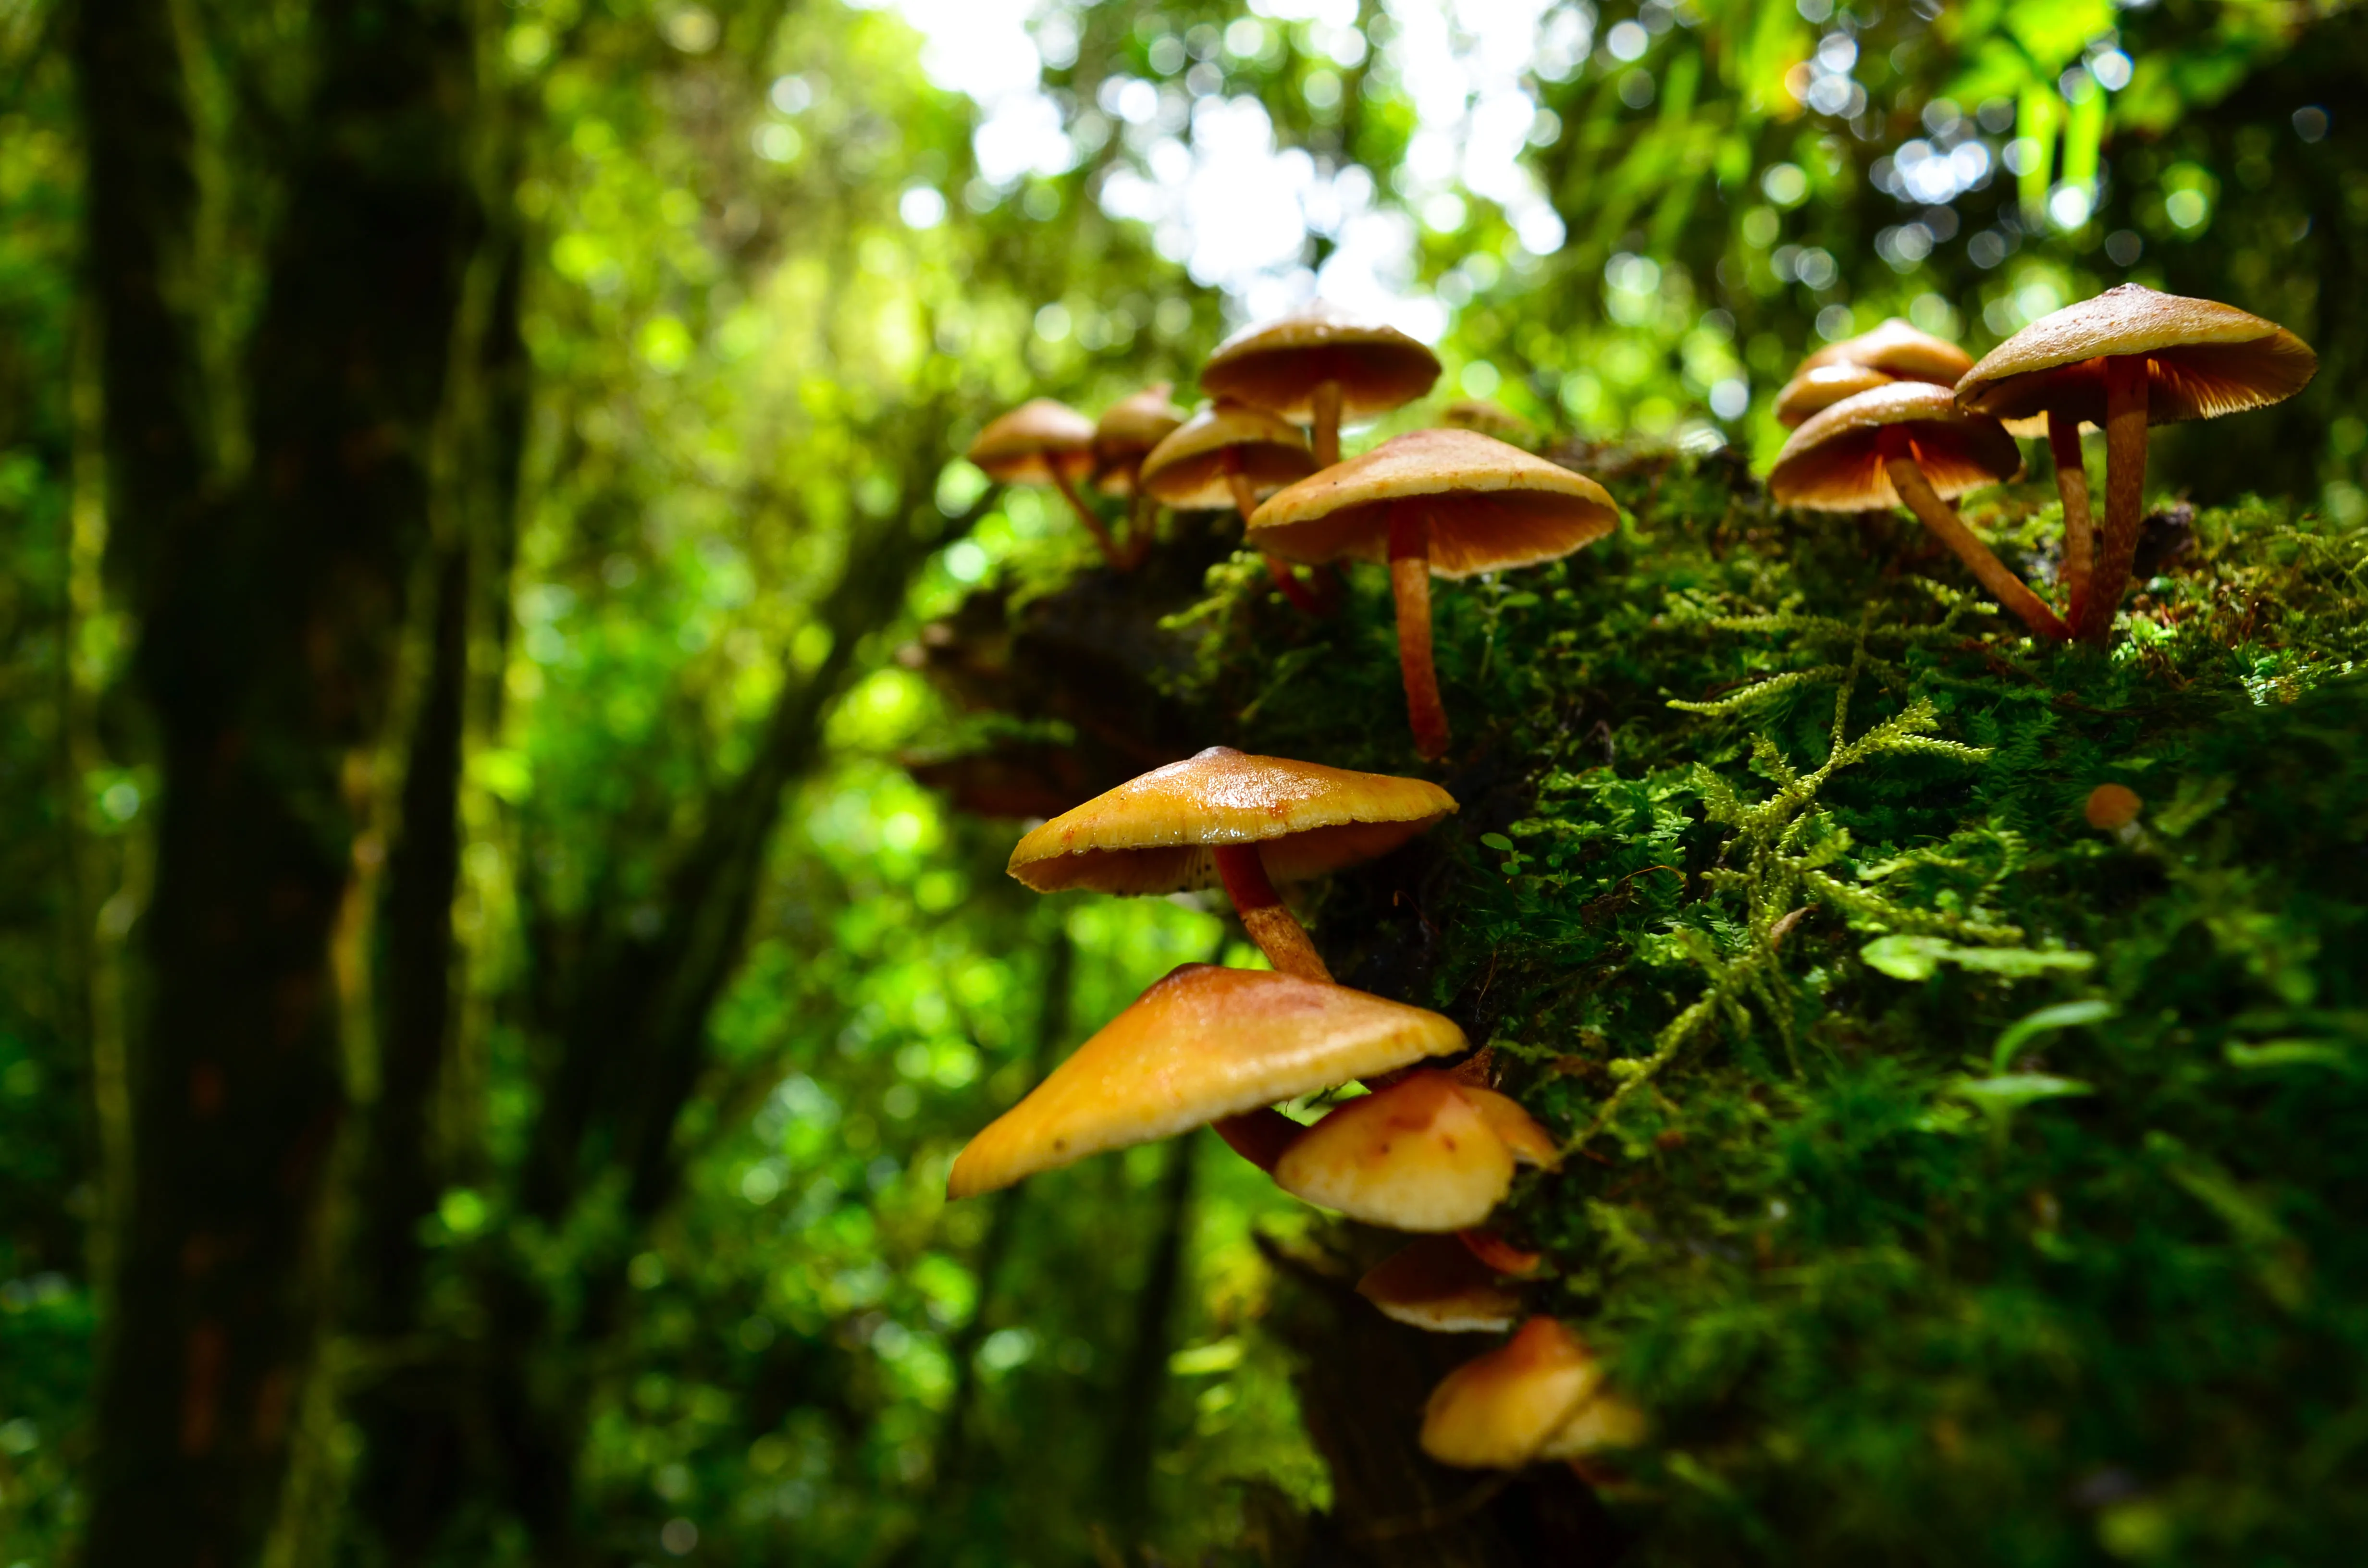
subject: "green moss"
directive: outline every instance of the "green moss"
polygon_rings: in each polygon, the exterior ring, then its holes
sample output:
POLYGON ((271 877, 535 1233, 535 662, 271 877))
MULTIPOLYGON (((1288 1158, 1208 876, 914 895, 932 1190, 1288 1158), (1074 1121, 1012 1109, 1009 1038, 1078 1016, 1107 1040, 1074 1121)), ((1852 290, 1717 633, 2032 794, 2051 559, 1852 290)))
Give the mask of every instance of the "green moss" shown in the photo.
MULTIPOLYGON (((1465 809, 1412 851, 1331 885, 1310 913, 1344 981, 1441 1006, 1500 1052, 1508 1086, 1575 1144, 1571 1159, 1519 1189, 1506 1229, 1553 1259, 1536 1303, 1578 1323, 1657 1421, 1654 1446, 1632 1462, 1635 1562, 2305 1562, 2348 1557, 2368 1517, 2368 536, 2257 502, 2157 525, 2146 587, 2109 657, 2021 642, 1913 524, 1772 515, 1743 475, 1718 460, 1637 462, 1613 478, 1628 517, 1616 536, 1561 564, 1438 591, 1438 659, 1458 742, 1443 778, 1465 809), (2147 802, 2127 843, 2085 824, 2087 794, 2112 780, 2147 802)), ((1362 572, 1340 617, 1316 624, 1281 608, 1246 565, 1212 574, 1211 599, 1178 623, 1201 640, 1185 698, 1247 749, 1411 772, 1385 584, 1362 572)), ((2042 575, 2055 514, 2027 487, 1975 516, 2011 560, 2042 575)))

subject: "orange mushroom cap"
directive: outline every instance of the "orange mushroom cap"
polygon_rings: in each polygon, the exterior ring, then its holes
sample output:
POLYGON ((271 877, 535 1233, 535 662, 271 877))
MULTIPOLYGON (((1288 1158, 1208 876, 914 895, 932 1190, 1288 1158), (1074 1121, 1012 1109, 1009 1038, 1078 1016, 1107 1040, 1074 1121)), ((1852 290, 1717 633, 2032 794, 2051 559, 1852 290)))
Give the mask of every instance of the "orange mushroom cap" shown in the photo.
POLYGON ((996 483, 1019 484, 1053 483, 1055 467, 1074 480, 1086 476, 1092 465, 1093 422, 1076 411, 1052 399, 1039 397, 988 422, 965 453, 969 460, 996 483))
POLYGON ((1443 1016, 1356 991, 1273 972, 1189 964, 1171 971, 1053 1070, 1031 1093, 970 1141, 949 1174, 949 1196, 957 1199, 989 1191, 1097 1153, 1161 1139, 1220 1119, 1463 1049, 1461 1028, 1443 1016))
POLYGON ((1541 1316, 1530 1319, 1511 1340, 1453 1370, 1437 1386, 1427 1403, 1419 1439, 1426 1453, 1441 1463, 1465 1468, 1516 1469, 1539 1460, 1574 1459, 1606 1449, 1634 1447, 1644 1439, 1647 1424, 1642 1412, 1605 1388, 1600 1366, 1581 1341, 1555 1318, 1541 1316))
POLYGON ((1171 383, 1158 382, 1112 404, 1096 423, 1092 440, 1093 477, 1098 487, 1110 494, 1132 494, 1136 486, 1137 474, 1147 454, 1187 420, 1187 413, 1170 401, 1171 383))
POLYGON ((1290 485, 1261 505, 1249 521, 1247 543, 1287 560, 1314 564, 1342 558, 1381 561, 1387 557, 1391 511, 1399 501, 1427 501, 1429 562, 1433 575, 1452 578, 1556 560, 1612 531, 1618 510, 1608 492, 1593 480, 1468 429, 1434 429, 1409 433, 1290 485))
POLYGON ((1514 1173, 1515 1155, 1468 1092, 1442 1072, 1424 1069, 1389 1086, 1336 1108, 1287 1149, 1272 1172, 1277 1186, 1294 1196, 1370 1223, 1417 1233, 1457 1231, 1481 1222, 1507 1194, 1514 1173))
POLYGON ((1212 746, 1189 759, 1156 769, 1046 823, 1023 837, 1009 858, 1008 873, 1039 892, 1079 889, 1118 893, 1161 893, 1214 887, 1220 881, 1212 846, 1258 844, 1269 876, 1277 881, 1304 880, 1384 854, 1459 808, 1448 792, 1425 780, 1357 772, 1212 746))
POLYGON ((1768 478, 1770 495, 1782 504, 1807 509, 1860 510, 1902 505, 1885 469, 1880 437, 1886 427, 1904 426, 1918 463, 1937 494, 1946 499, 2004 480, 2021 469, 2021 451, 1998 421, 1960 409, 1946 387, 1900 380, 1853 396, 1814 415, 1787 439, 1768 478))
POLYGON ((1201 373, 1201 385, 1212 396, 1234 399, 1299 420, 1309 418, 1316 388, 1328 381, 1339 385, 1343 413, 1352 416, 1393 410, 1427 393, 1441 369, 1436 355, 1420 342, 1386 324, 1360 318, 1320 301, 1291 316, 1245 328, 1225 339, 1210 357, 1201 373))
POLYGON ((2103 358, 2144 355, 2148 362, 2147 422, 2150 426, 2212 417, 2278 403, 2300 391, 2317 372, 2317 355, 2292 332, 2236 307, 2124 284, 2032 322, 1975 365, 1956 385, 1957 401, 1965 408, 2002 418, 2027 417, 2055 409, 2089 424, 2105 423, 2103 358))
POLYGON ((1265 495, 1315 471, 1315 460, 1302 431, 1274 413, 1238 403, 1222 400, 1201 410, 1161 440, 1143 460, 1137 482, 1145 491, 1167 506, 1184 510, 1231 508, 1236 504, 1227 475, 1230 467, 1237 467, 1255 495, 1265 495))
POLYGON ((1903 319, 1890 317, 1867 332, 1826 346, 1804 358, 1798 369, 1803 372, 1835 365, 1857 365, 1881 371, 1892 378, 1952 385, 1973 367, 1973 358, 1958 346, 1919 329, 1903 319))
POLYGON ((1454 1235, 1431 1235, 1419 1238, 1369 1271, 1359 1282, 1356 1290, 1387 1317, 1432 1333, 1499 1332, 1511 1328, 1520 1309, 1520 1297, 1454 1235))
POLYGON ((1873 367, 1848 363, 1832 363, 1802 369, 1779 392, 1774 410, 1780 424, 1793 428, 1818 412, 1850 397, 1901 379, 1873 367))
POLYGON ((2100 831, 2114 831, 2126 827, 2137 818, 2143 810, 2144 801, 2133 790, 2115 782, 2096 786, 2084 804, 2084 817, 2090 826, 2100 831))

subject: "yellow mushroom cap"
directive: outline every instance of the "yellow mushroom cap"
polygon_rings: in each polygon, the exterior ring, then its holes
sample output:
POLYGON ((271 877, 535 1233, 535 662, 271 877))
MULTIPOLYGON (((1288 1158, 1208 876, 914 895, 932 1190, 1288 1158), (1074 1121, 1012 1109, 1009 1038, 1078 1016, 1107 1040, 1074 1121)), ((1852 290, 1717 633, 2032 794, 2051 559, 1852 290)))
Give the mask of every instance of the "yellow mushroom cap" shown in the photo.
POLYGON ((969 448, 966 458, 996 483, 1039 485, 1053 483, 1055 464, 1073 480, 1085 476, 1092 465, 1093 422, 1074 409, 1049 398, 1033 399, 989 422, 969 448))
POLYGON ((1190 758, 1149 772, 1046 823, 1023 837, 1009 858, 1008 873, 1038 892, 1078 889, 1118 893, 1162 893, 1218 886, 1220 880, 1211 847, 1258 843, 1269 877, 1278 881, 1310 878, 1386 853, 1458 809, 1452 795, 1426 780, 1358 772, 1212 746, 1190 758))
POLYGON ((1642 1412, 1605 1389, 1600 1365, 1578 1338, 1555 1318, 1540 1316, 1530 1319, 1511 1340, 1452 1371, 1434 1390, 1426 1406, 1419 1441, 1426 1453, 1440 1462, 1463 1468, 1517 1469, 1534 1460, 1575 1458, 1604 1449, 1633 1447, 1644 1438, 1647 1426, 1642 1412))
POLYGON ((2303 389, 2317 369, 2315 352, 2283 327, 2234 307, 2124 284, 2039 319, 1991 351, 1957 383, 1957 398, 1965 408, 2004 418, 2028 417, 2055 408, 2092 425, 2105 422, 2102 358, 2144 355, 2148 359, 2148 424, 2162 424, 2213 417, 2280 402, 2303 389))
POLYGON ((1998 421, 1960 409, 1947 387, 1900 380, 1854 396, 1816 414, 1787 439, 1768 478, 1770 494, 1779 503, 1810 510, 1860 510, 1901 505, 1880 452, 1880 434, 1889 426, 1905 426, 1917 460, 1936 493, 1946 499, 2009 478, 2021 468, 2020 449, 1998 421))
POLYGON ((1480 1223, 1503 1198, 1511 1185, 1515 1158, 1477 1105, 1451 1077, 1436 1070, 1423 1070, 1369 1096, 1342 1103, 1290 1145, 1273 1168, 1273 1180, 1285 1192, 1369 1223, 1416 1233, 1452 1232, 1480 1223))
POLYGON ((1779 392, 1774 410, 1780 424, 1794 428, 1814 415, 1840 401, 1900 379, 1873 367, 1849 363, 1835 363, 1803 369, 1779 392))
POLYGON ((1133 494, 1138 471, 1147 454, 1187 420, 1188 415, 1171 402, 1171 383, 1157 382, 1111 405, 1096 424, 1092 439, 1095 482, 1101 490, 1113 494, 1133 494))
POLYGON ((1441 1333, 1501 1332, 1513 1326, 1520 1307, 1520 1297, 1454 1235, 1432 1235, 1420 1238, 1375 1267, 1360 1280, 1355 1289, 1386 1316, 1426 1331, 1441 1333))
POLYGON ((957 1199, 995 1190, 1037 1172, 1064 1165, 1093 1153, 1165 1138, 1212 1121, 1463 1049, 1465 1037, 1453 1022, 1437 1014, 1342 987, 1271 972, 1189 963, 1161 980, 1054 1069, 1034 1090, 971 1141, 951 1166, 948 1195, 957 1199))
POLYGON ((1236 504, 1227 478, 1228 461, 1237 464, 1255 494, 1264 495, 1315 471, 1315 460, 1303 432, 1279 415, 1243 403, 1221 401, 1201 409, 1159 442, 1143 460, 1137 481, 1145 491, 1167 505, 1180 509, 1231 508, 1236 504))
POLYGON ((1510 1096, 1490 1089, 1469 1084, 1459 1085, 1460 1091, 1481 1110, 1484 1119, 1520 1164, 1550 1166, 1559 1161, 1560 1150, 1551 1134, 1510 1096))
POLYGON ((1918 329, 1907 321, 1891 317, 1867 332, 1829 345, 1805 357, 1798 369, 1803 371, 1848 363, 1880 370, 1892 378, 1952 385, 1973 367, 1973 358, 1960 347, 1918 329))
POLYGON ((1344 557, 1377 561, 1386 559, 1392 507, 1400 501, 1429 497, 1430 568, 1435 575, 1452 578, 1559 559, 1611 531, 1618 517, 1611 495, 1593 480, 1474 431, 1434 429, 1409 433, 1292 484, 1261 505, 1249 521, 1248 543, 1287 560, 1315 564, 1344 557))
POLYGON ((1238 331, 1217 347, 1201 372, 1201 386, 1214 397, 1235 399, 1297 419, 1311 417, 1313 394, 1326 381, 1339 384, 1344 415, 1369 415, 1396 408, 1427 393, 1440 373, 1440 360, 1425 345, 1391 326, 1360 318, 1320 301, 1301 312, 1238 331))

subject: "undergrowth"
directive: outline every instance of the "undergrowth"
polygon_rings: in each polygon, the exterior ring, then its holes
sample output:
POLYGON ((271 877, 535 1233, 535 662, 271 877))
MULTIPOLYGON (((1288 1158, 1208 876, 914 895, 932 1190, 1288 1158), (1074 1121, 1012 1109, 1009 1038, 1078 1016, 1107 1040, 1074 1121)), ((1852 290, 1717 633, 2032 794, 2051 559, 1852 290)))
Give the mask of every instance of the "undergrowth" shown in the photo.
MULTIPOLYGON (((1495 1050, 1506 1085, 1567 1141, 1568 1158, 1518 1189, 1504 1229, 1551 1259, 1533 1302, 1578 1324, 1656 1423, 1616 1503, 1637 1533, 1631 1562, 2305 1563, 2351 1559, 2368 1515, 2368 537, 2268 504, 2158 515, 2112 654, 2039 647, 2015 634, 1912 524, 1771 514, 1746 477, 1719 460, 1638 461, 1607 474, 1627 514, 1617 535, 1555 566, 1438 588, 1437 657, 1458 738, 1441 777, 1464 809, 1410 850, 1314 893, 1309 917, 1343 982, 1443 1008, 1495 1050), (2139 824, 2119 836, 2087 825, 2082 804, 2107 781, 2144 798, 2139 824)), ((1212 574, 1212 596, 1177 622, 1201 652, 1178 693, 1247 749, 1391 772, 1419 772, 1406 738, 1385 582, 1360 573, 1338 618, 1312 623, 1279 605, 1247 559, 1212 574)), ((2029 574, 2044 578, 2054 514, 2026 488, 1972 516, 2029 574)))

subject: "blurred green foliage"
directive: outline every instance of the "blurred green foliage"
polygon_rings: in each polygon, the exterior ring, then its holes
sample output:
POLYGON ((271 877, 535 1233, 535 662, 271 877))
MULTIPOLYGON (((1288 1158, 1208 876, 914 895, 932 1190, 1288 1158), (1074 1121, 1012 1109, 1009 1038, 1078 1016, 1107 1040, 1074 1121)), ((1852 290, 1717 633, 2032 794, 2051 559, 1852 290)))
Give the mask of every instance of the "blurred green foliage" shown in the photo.
MULTIPOLYGON (((2110 667, 1975 654, 1878 550, 1769 518, 1725 459, 1646 465, 1622 489, 1632 525, 1568 566, 1440 595, 1441 668, 1461 722, 1492 738, 1456 833, 1441 835, 1441 907, 1456 933, 1425 960, 1434 997, 1498 1037, 1574 1131, 1686 1008, 1716 999, 1598 1147, 1523 1196, 1524 1230, 1666 1420, 1638 1507, 1650 1559, 2318 1561, 2358 1492, 2357 1251, 2340 1223, 2360 1175, 2323 1135, 2358 1085, 2357 909, 2325 846, 2356 841, 2368 19, 2343 6, 1543 4, 1492 29, 1478 5, 1058 6, 1016 11, 1064 152, 998 183, 982 172, 995 111, 924 70, 924 33, 961 7, 518 0, 488 8, 484 146, 528 256, 519 322, 532 385, 513 585, 474 650, 461 869, 462 1017, 437 1111, 441 1170, 424 1340, 484 1344, 487 1279, 515 1274, 557 1307, 550 1374, 583 1390, 578 1528, 600 1561, 1076 1562, 1116 1549, 1109 1467, 1165 1216, 1182 1213, 1188 1289, 1151 1331, 1152 1512, 1141 1532, 1174 1556, 1233 1541, 1241 1478, 1320 1508, 1330 1483, 1301 1433, 1282 1349, 1257 1330, 1272 1282, 1250 1241, 1305 1220, 1205 1138, 1031 1182, 1011 1201, 1008 1252, 985 1267, 987 1205, 948 1208, 942 1176, 960 1141, 1174 963, 1254 960, 1204 906, 1029 899, 1001 874, 1010 824, 980 823, 911 782, 898 759, 968 733, 946 698, 891 655, 983 584, 1056 590, 1090 552, 1055 505, 1003 494, 868 629, 820 766, 796 784, 709 1057, 673 1128, 682 1189, 644 1231, 596 1160, 564 1226, 521 1217, 521 1168, 563 1051, 545 1001, 587 937, 655 931, 675 859, 782 690, 833 653, 817 607, 871 533, 961 515, 985 492, 952 456, 1002 406, 1042 391, 1092 406, 1193 367, 1247 301, 1305 288, 1350 238, 1319 221, 1229 297, 1160 226, 1104 210, 1121 172, 1168 182, 1223 127, 1207 104, 1258 104, 1276 145, 1327 177, 1359 169, 1404 237, 1399 289, 1443 305, 1443 392, 1496 397, 1543 426, 1763 458, 1780 437, 1767 409, 1804 348, 1889 313, 1981 349, 2034 316, 2123 278, 2224 299, 2296 329, 2326 369, 2305 395, 2242 428, 2166 432, 2157 475, 2226 504, 2248 490, 2293 502, 2205 512, 2200 560, 2167 575, 2110 667), (1836 686, 1800 669, 1858 665, 1851 731, 1930 702, 1935 733, 1987 758, 1871 756, 1837 775, 1779 848, 1736 815, 1826 756, 1836 686), (1748 851, 1830 857, 1781 948, 1751 889, 1694 880, 1748 851), (1483 87, 1528 105, 1510 140, 1546 224, 1466 176, 1483 87), (2166 812, 2148 850, 2118 849, 2078 825, 2078 799, 2124 778, 2166 812), (612 1254, 632 1286, 616 1323, 582 1325, 582 1284, 612 1254), (2100 1019, 2000 1047, 2001 1031, 2066 998, 2100 1019), (2105 952, 2094 971, 1998 968, 1999 950, 2105 952), (1451 57, 1470 77, 1452 115, 1409 74, 1451 57), (1921 936, 1926 969, 1871 968, 1864 945, 1921 936)), ((120 680, 136 629, 108 594, 92 433, 102 418, 79 286, 79 134, 57 0, 0 0, 0 1539, 11 1562, 63 1562, 78 1522, 155 785, 147 720, 120 680)), ((1237 737, 1334 763, 1404 768, 1387 612, 1371 583, 1322 631, 1283 622, 1231 566, 1192 623, 1211 663, 1179 695, 1237 737)), ((305 62, 303 6, 187 7, 207 184, 199 290, 225 387, 274 227, 304 216, 276 199, 305 62)), ((480 1433, 436 1561, 523 1561, 533 1548, 480 1433)), ((333 1500, 367 1462, 333 1404, 310 1450, 333 1500)), ((328 1360, 361 1391, 420 1347, 346 1336, 328 1360)), ((289 1526, 292 1551, 375 1561, 334 1507, 289 1526)), ((1320 911, 1347 952, 1384 929, 1345 882, 1320 911)), ((2025 494, 1991 519, 2037 556, 2044 514, 2025 494)), ((219 411, 216 462, 243 462, 234 398, 219 411)))

